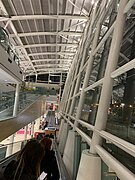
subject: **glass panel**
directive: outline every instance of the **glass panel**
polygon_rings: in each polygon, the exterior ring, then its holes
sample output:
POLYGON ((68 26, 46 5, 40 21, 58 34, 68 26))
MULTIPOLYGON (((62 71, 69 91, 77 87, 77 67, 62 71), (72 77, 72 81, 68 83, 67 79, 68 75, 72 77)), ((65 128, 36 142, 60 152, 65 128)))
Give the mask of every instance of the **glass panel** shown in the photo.
POLYGON ((1 46, 6 50, 4 51, 8 51, 8 35, 6 31, 5 32, 4 28, 0 27, 0 42, 1 46))
POLYGON ((111 43, 111 38, 108 38, 107 40, 101 47, 96 54, 95 53, 93 65, 90 77, 88 86, 91 85, 97 81, 103 78, 105 71, 106 66, 109 53, 109 51, 111 43))
POLYGON ((4 159, 9 156, 11 156, 7 154, 8 149, 13 147, 12 154, 16 153, 16 152, 20 151, 26 142, 27 141, 17 141, 19 142, 15 142, 12 144, 13 143, 2 145, 1 143, 0 148, 0 160, 4 159))
POLYGON ((15 92, 13 91, 9 92, 1 92, 0 95, 0 120, 10 117, 12 117, 13 113, 13 109, 15 96, 15 92))
POLYGON ((110 103, 110 107, 108 111, 108 117, 107 126, 106 130, 111 133, 116 135, 121 138, 126 140, 134 144, 135 144, 135 69, 133 69, 122 75, 114 79, 113 89, 111 102, 110 103))
POLYGON ((107 140, 107 143, 105 139, 103 142, 103 147, 114 157, 119 161, 132 172, 135 173, 135 166, 134 161, 135 163, 135 157, 132 156, 127 153, 113 144, 108 142, 107 140))
POLYGON ((72 115, 73 116, 75 117, 77 112, 78 105, 80 97, 79 95, 79 97, 75 97, 75 103, 72 115))
POLYGON ((116 174, 117 173, 113 172, 113 170, 108 167, 102 160, 101 162, 101 180, 119 180, 119 179, 116 174))
POLYGON ((107 14, 103 20, 101 27, 101 29, 99 37, 99 41, 98 44, 100 42, 107 32, 114 22, 116 18, 117 12, 117 1, 113 1, 115 2, 112 2, 112 5, 109 10, 107 14))
POLYGON ((78 128, 90 137, 92 138, 93 132, 92 130, 89 130, 85 127, 80 124, 79 123, 78 128))
POLYGON ((84 81, 86 70, 86 69, 82 71, 84 72, 81 72, 80 82, 77 93, 81 91, 82 89, 82 88, 84 81))
POLYGON ((135 23, 133 23, 133 19, 134 13, 132 12, 127 16, 129 16, 126 20, 126 21, 125 25, 124 30, 123 38, 121 46, 119 58, 118 62, 117 67, 118 68, 122 66, 128 62, 135 58, 135 50, 134 52, 135 46, 135 29, 134 27, 135 23))
MULTIPOLYGON (((11 91, 9 92, 1 92, 0 97, 0 120, 2 120, 13 117, 13 113, 15 97, 15 91, 11 91)), ((19 94, 18 112, 19 113, 39 98, 39 96, 41 96, 40 90, 39 92, 38 89, 33 89, 32 91, 32 89, 28 91, 21 89, 20 93, 19 94)), ((12 86, 14 86, 13 84, 12 86)))
POLYGON ((35 101, 40 97, 38 96, 42 96, 41 95, 39 91, 35 89, 36 90, 30 91, 28 91, 20 92, 19 96, 19 100, 18 113, 19 113, 35 101))
POLYGON ((100 94, 101 92, 101 87, 98 87, 92 90, 87 91, 85 94, 85 99, 84 104, 82 110, 81 116, 81 120, 83 120, 93 125, 95 124, 95 120, 98 106, 100 94))

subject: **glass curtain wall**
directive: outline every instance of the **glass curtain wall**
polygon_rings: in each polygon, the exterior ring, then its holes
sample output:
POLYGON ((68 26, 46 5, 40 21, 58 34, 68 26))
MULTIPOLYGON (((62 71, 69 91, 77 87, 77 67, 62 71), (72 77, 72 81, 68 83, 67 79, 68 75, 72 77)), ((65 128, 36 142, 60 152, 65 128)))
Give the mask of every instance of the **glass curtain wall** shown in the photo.
MULTIPOLYGON (((102 159, 104 164, 110 168, 112 168, 115 176, 114 178, 121 179, 125 176, 122 175, 122 170, 116 168, 117 163, 119 162, 125 166, 124 172, 128 173, 133 177, 135 160, 134 161, 135 137, 135 71, 135 23, 133 9, 135 8, 135 4, 130 1, 125 0, 115 1, 107 1, 101 0, 94 4, 93 5, 93 9, 90 15, 90 20, 82 38, 83 45, 78 47, 78 56, 75 56, 74 60, 75 62, 79 55, 79 68, 73 78, 70 71, 68 75, 69 80, 72 76, 72 81, 68 80, 66 83, 62 99, 61 113, 66 122, 79 129, 77 132, 82 136, 84 141, 88 141, 89 136, 90 148, 90 152, 93 154, 98 154, 102 159), (102 156, 101 150, 110 157, 111 161, 115 158, 115 162, 108 162, 106 158, 102 156), (70 92, 71 83, 76 90, 74 94, 70 92), (64 108, 65 108, 68 104, 70 98, 70 105, 67 112, 64 108), (85 139, 85 134, 87 138, 85 139)), ((72 65, 72 69, 76 69, 74 62, 72 65)), ((110 179, 102 175, 101 179, 110 179)))

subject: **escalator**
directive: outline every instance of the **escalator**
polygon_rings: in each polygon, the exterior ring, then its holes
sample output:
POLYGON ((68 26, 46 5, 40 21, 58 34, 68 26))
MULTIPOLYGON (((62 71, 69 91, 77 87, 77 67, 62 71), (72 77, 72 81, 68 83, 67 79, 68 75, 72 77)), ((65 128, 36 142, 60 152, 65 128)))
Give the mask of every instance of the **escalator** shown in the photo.
MULTIPOLYGON (((20 141, 15 143, 14 142, 13 146, 16 146, 16 147, 13 148, 15 153, 14 152, 11 156, 7 157, 4 157, 5 154, 6 156, 6 152, 7 146, 9 146, 12 144, 7 144, 5 147, 5 145, 0 147, 0 152, 2 152, 2 148, 3 150, 4 148, 3 155, 3 157, 1 157, 0 162, 0 180, 3 180, 3 173, 5 169, 5 168, 11 161, 16 159, 19 152, 24 146, 26 143, 26 141, 20 141), (20 146, 18 146, 19 148, 17 149, 17 145, 18 145, 20 146), (4 149, 5 148, 6 146, 6 149, 4 149)), ((57 144, 54 140, 53 142, 53 149, 55 152, 57 162, 60 174, 60 180, 70 180, 69 176, 66 169, 61 156, 59 152, 57 146, 57 144)))

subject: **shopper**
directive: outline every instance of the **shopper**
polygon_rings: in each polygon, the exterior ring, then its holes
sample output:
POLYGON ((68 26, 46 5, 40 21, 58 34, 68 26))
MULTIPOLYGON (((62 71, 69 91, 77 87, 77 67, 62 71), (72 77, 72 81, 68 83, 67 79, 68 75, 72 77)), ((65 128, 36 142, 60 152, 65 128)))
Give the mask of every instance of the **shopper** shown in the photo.
POLYGON ((44 138, 40 141, 44 148, 45 154, 41 162, 41 174, 44 170, 45 173, 47 173, 47 180, 59 180, 59 172, 57 163, 55 155, 55 153, 52 149, 51 151, 52 141, 50 138, 46 138, 46 137, 44 138))
POLYGON ((7 180, 37 180, 37 179, 40 175, 40 164, 42 159, 44 155, 44 150, 41 144, 36 140, 31 140, 26 144, 19 154, 17 159, 16 161, 14 160, 9 163, 6 168, 4 172, 4 176, 6 179, 7 180))

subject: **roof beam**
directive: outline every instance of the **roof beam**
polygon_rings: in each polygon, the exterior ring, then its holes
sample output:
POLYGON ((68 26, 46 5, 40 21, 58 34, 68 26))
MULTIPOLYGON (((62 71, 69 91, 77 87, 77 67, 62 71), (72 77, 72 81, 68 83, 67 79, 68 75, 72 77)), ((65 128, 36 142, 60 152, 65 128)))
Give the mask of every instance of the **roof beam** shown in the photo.
POLYGON ((64 64, 64 67, 69 67, 71 65, 69 64, 65 64, 61 63, 63 64, 46 64, 34 65, 34 67, 39 67, 50 68, 52 66, 63 66, 64 64))
POLYGON ((70 55, 70 56, 75 54, 77 52, 57 52, 58 53, 56 54, 56 52, 39 52, 41 53, 32 53, 27 55, 30 56, 34 56, 43 55, 70 55))
MULTIPOLYGON (((35 60, 32 60, 32 62, 46 62, 55 61, 53 62, 57 61, 64 62, 65 61, 70 62, 74 60, 72 59, 39 59, 35 60)), ((29 61, 21 61, 21 64, 24 64, 28 62, 29 61)))
MULTIPOLYGON (((48 68, 44 69, 46 68, 42 69, 36 69, 37 72, 41 71, 40 72, 42 71, 45 72, 55 71, 59 70, 62 71, 63 69, 63 71, 67 70, 68 72, 69 68, 68 67, 66 68, 48 68)), ((33 71, 33 70, 27 70, 26 73, 34 72, 33 71)))
POLYGON ((25 15, 21 16, 11 16, 10 19, 11 21, 22 20, 37 19, 67 19, 82 20, 88 20, 88 17, 84 16, 70 15, 25 15))
MULTIPOLYGON (((50 35, 56 35, 54 36, 58 35, 62 35, 77 36, 81 36, 82 34, 82 32, 31 32, 27 33, 19 33, 17 34, 19 38, 20 37, 37 36, 50 35)), ((9 38, 12 38, 17 37, 15 36, 17 35, 13 34, 8 35, 11 37, 9 38)))
POLYGON ((43 62, 54 61, 58 61, 62 62, 65 61, 70 62, 74 60, 70 59, 56 59, 58 60, 54 59, 39 59, 35 60, 32 60, 32 62, 43 62))
MULTIPOLYGON (((56 72, 52 70, 48 72, 40 72, 36 73, 37 75, 38 73, 38 75, 41 74, 48 74, 49 73, 58 74, 63 72, 59 71, 56 72)), ((64 73, 68 73, 68 70, 64 70, 63 74, 64 73)), ((35 75, 35 74, 35 73, 31 73, 30 74, 31 75, 35 75)), ((28 75, 26 71, 26 75, 29 76, 29 74, 28 72, 28 75)))
MULTIPOLYGON (((47 44, 34 44, 24 45, 23 47, 26 48, 40 47, 45 47, 56 46, 56 44, 52 43, 54 44, 49 43, 47 44)), ((73 44, 69 43, 66 43, 68 44, 64 43, 62 44, 57 44, 57 46, 65 46, 72 47, 76 47, 79 45, 76 43, 71 43, 73 44)), ((21 48, 22 46, 14 46, 17 48, 21 48)))

